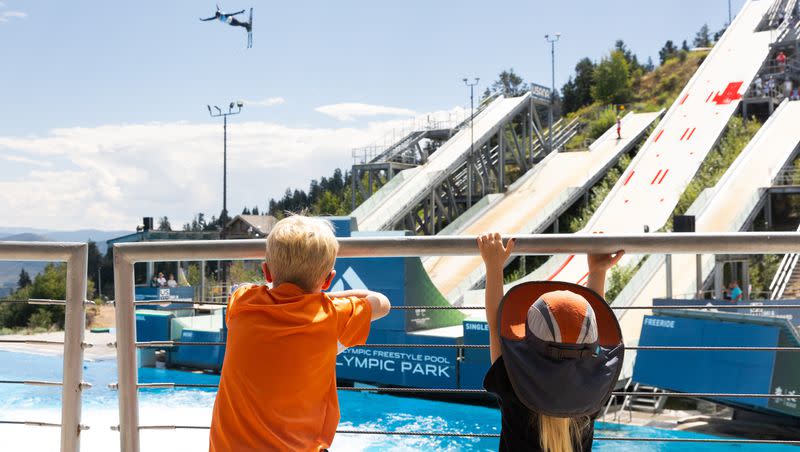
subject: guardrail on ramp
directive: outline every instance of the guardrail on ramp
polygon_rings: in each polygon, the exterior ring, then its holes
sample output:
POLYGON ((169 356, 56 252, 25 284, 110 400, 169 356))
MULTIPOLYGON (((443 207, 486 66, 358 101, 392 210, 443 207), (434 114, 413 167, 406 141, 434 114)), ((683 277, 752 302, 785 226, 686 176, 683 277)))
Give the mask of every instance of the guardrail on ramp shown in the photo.
MULTIPOLYGON (((647 129, 664 111, 649 113, 630 113, 622 119, 623 139, 616 139, 616 124, 595 141, 587 151, 552 153, 510 187, 508 191, 491 204, 480 210, 476 216, 451 233, 461 235, 474 235, 489 231, 497 231, 505 234, 540 233, 556 218, 597 182, 609 168, 613 166, 620 156, 637 144, 647 129)), ((449 256, 426 259, 424 264, 434 284, 451 303, 460 304, 462 294, 484 279, 484 269, 481 259, 476 256, 449 256)))
MULTIPOLYGON (((473 145, 471 138, 473 132, 466 126, 439 148, 423 166, 410 177, 406 178, 402 183, 385 190, 381 189, 372 196, 381 201, 370 203, 369 208, 358 208, 351 214, 357 219, 359 231, 371 231, 389 229, 405 215, 407 211, 430 194, 431 188, 437 185, 466 162, 473 145)), ((494 101, 480 114, 474 119, 474 145, 476 149, 494 135, 504 123, 528 106, 530 94, 513 98, 499 98, 494 101)))

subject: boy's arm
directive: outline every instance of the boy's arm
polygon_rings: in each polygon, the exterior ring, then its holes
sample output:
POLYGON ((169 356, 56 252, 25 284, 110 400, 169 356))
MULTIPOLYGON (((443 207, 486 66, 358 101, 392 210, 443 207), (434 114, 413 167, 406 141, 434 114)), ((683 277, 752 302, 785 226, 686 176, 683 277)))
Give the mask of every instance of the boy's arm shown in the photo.
POLYGON ((497 326, 497 316, 500 303, 503 296, 503 271, 504 265, 514 248, 515 239, 509 239, 504 247, 499 233, 491 233, 479 236, 477 240, 479 249, 486 268, 485 304, 487 321, 489 326, 490 336, 490 356, 493 364, 502 354, 497 326))
POLYGON ((353 297, 366 299, 369 302, 371 310, 371 320, 374 321, 386 316, 390 312, 391 306, 389 299, 381 293, 367 290, 346 290, 348 291, 333 292, 329 292, 328 296, 332 298, 344 298, 353 297))
POLYGON ((587 256, 589 271, 587 287, 605 298, 605 282, 607 271, 617 263, 624 254, 624 250, 619 250, 613 254, 591 254, 587 256))

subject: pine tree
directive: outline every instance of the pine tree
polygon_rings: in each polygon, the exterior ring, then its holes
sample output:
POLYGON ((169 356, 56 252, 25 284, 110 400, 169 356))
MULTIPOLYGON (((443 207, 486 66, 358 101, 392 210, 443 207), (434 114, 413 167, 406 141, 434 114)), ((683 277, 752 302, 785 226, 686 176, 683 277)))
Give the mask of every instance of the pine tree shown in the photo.
POLYGON ((660 64, 664 64, 667 60, 676 56, 678 50, 674 44, 672 40, 668 40, 659 52, 660 64))
POLYGON ((22 289, 32 284, 32 281, 27 271, 23 268, 20 273, 18 281, 17 286, 18 289, 22 289))

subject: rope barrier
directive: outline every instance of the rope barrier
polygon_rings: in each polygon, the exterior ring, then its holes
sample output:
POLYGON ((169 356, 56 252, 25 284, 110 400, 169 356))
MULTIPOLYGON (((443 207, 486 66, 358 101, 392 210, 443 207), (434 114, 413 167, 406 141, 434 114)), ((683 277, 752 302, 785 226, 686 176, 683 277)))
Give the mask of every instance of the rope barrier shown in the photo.
MULTIPOLYGON (((0 339, 0 343, 16 344, 39 345, 64 345, 63 341, 34 340, 16 339, 0 339)), ((92 346, 92 344, 83 344, 88 348, 92 346)))
POLYGON ((0 303, 23 303, 35 305, 58 305, 62 306, 66 305, 66 300, 44 299, 1 299, 0 303))
MULTIPOLYGON (((779 399, 800 399, 800 395, 747 393, 712 393, 658 392, 615 391, 610 394, 616 396, 646 396, 685 397, 715 398, 756 398, 779 399)), ((388 393, 425 393, 448 394, 490 394, 485 389, 432 388, 406 388, 384 387, 340 387, 336 389, 342 391, 388 393)), ((144 389, 203 388, 217 388, 218 384, 159 383, 139 383, 138 387, 144 389)), ((110 389, 116 389, 116 385, 111 384, 110 389)))
POLYGON ((0 420, 0 424, 19 425, 33 426, 46 427, 61 427, 61 423, 53 423, 33 421, 10 421, 0 420))
MULTIPOLYGON (((664 305, 658 306, 654 305, 638 306, 609 306, 613 310, 659 310, 663 309, 684 310, 724 310, 747 309, 800 309, 800 304, 793 304, 777 305, 773 304, 753 305, 740 305, 733 304, 729 305, 705 305, 701 306, 689 305, 664 305)), ((227 302, 210 302, 179 300, 145 300, 143 301, 135 301, 133 305, 164 305, 168 304, 191 305, 210 305, 227 306, 227 302)), ((390 310, 485 310, 485 306, 478 306, 474 305, 466 306, 425 306, 392 306, 390 310)), ((114 304, 114 300, 110 300, 106 304, 114 304)), ((16 300, 16 302, 28 302, 25 300, 16 300)), ((2 302, 7 300, 0 300, 2 302)))
MULTIPOLYGON (((739 444, 768 444, 791 445, 800 445, 800 441, 796 440, 737 439, 733 438, 720 439, 714 438, 664 438, 638 437, 597 436, 592 439, 598 441, 659 442, 694 443, 739 444)), ((381 435, 402 436, 424 436, 447 437, 483 438, 499 438, 500 434, 486 433, 456 432, 436 432, 369 430, 342 429, 335 432, 339 434, 381 435)), ((162 430, 195 429, 209 430, 210 426, 176 425, 143 425, 138 427, 139 430, 162 430)), ((120 426, 111 426, 112 430, 118 431, 120 426)))
POLYGON ((62 386, 62 382, 45 381, 33 380, 0 380, 0 384, 17 384, 37 386, 62 386))
MULTIPOLYGON (((769 351, 800 352, 800 347, 758 347, 736 346, 626 346, 624 350, 677 351, 769 351)), ((350 348, 410 348, 433 349, 489 349, 489 345, 481 344, 361 344, 350 348)), ((191 342, 169 341, 136 342, 137 348, 152 348, 182 346, 225 346, 227 342, 191 342)))

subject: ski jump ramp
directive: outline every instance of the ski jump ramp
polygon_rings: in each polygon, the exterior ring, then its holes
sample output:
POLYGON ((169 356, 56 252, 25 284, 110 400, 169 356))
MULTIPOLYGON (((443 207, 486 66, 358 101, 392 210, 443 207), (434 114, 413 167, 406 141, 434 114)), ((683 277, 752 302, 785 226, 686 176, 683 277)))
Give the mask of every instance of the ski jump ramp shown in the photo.
POLYGON ((511 98, 500 97, 495 100, 474 118, 473 131, 468 127, 463 128, 439 148, 423 166, 399 174, 414 171, 393 184, 391 182, 377 191, 374 195, 351 214, 357 219, 358 229, 362 231, 374 231, 391 229, 393 225, 400 221, 410 208, 424 200, 430 193, 432 188, 439 184, 466 162, 473 144, 471 138, 474 131, 475 149, 494 135, 504 123, 528 106, 530 93, 519 97, 511 98))
MULTIPOLYGON (((476 205, 477 213, 453 230, 444 229, 440 234, 476 235, 488 231, 497 231, 505 234, 536 233, 541 232, 601 178, 606 171, 615 164, 620 155, 630 150, 641 138, 649 127, 664 111, 652 113, 630 113, 622 119, 623 139, 616 138, 616 124, 594 142, 587 151, 552 153, 513 184, 505 194, 494 195, 494 200, 484 205, 476 205)), ((433 283, 452 304, 459 304, 464 293, 484 278, 484 269, 480 256, 446 256, 426 259, 423 263, 433 283)), ((461 216, 470 216, 469 211, 461 216)))
MULTIPOLYGON (((756 28, 772 2, 760 0, 749 0, 690 80, 625 172, 581 233, 588 234, 619 233, 640 233, 646 228, 652 232, 663 227, 671 215, 681 195, 696 173, 703 160, 716 143, 739 105, 741 97, 751 83, 768 55, 771 38, 771 31, 757 32, 756 28)), ((554 279, 585 284, 588 274, 586 259, 568 255, 565 260, 557 257, 543 267, 555 270, 543 275, 541 270, 522 279, 554 279)))
MULTIPOLYGON (((795 152, 800 142, 800 102, 784 101, 761 128, 737 158, 719 182, 696 201, 691 209, 696 215, 696 232, 732 232, 741 230, 746 220, 776 176, 795 152)), ((652 304, 652 299, 664 296, 666 285, 666 267, 664 256, 651 256, 631 282, 617 298, 614 305, 641 306, 652 304)), ((679 295, 696 293, 695 255, 672 255, 672 281, 674 293, 679 295)), ((626 343, 637 344, 643 316, 652 312, 643 310, 623 310, 618 314, 626 343)), ((714 255, 704 255, 702 276, 704 280, 713 269, 714 255)))

